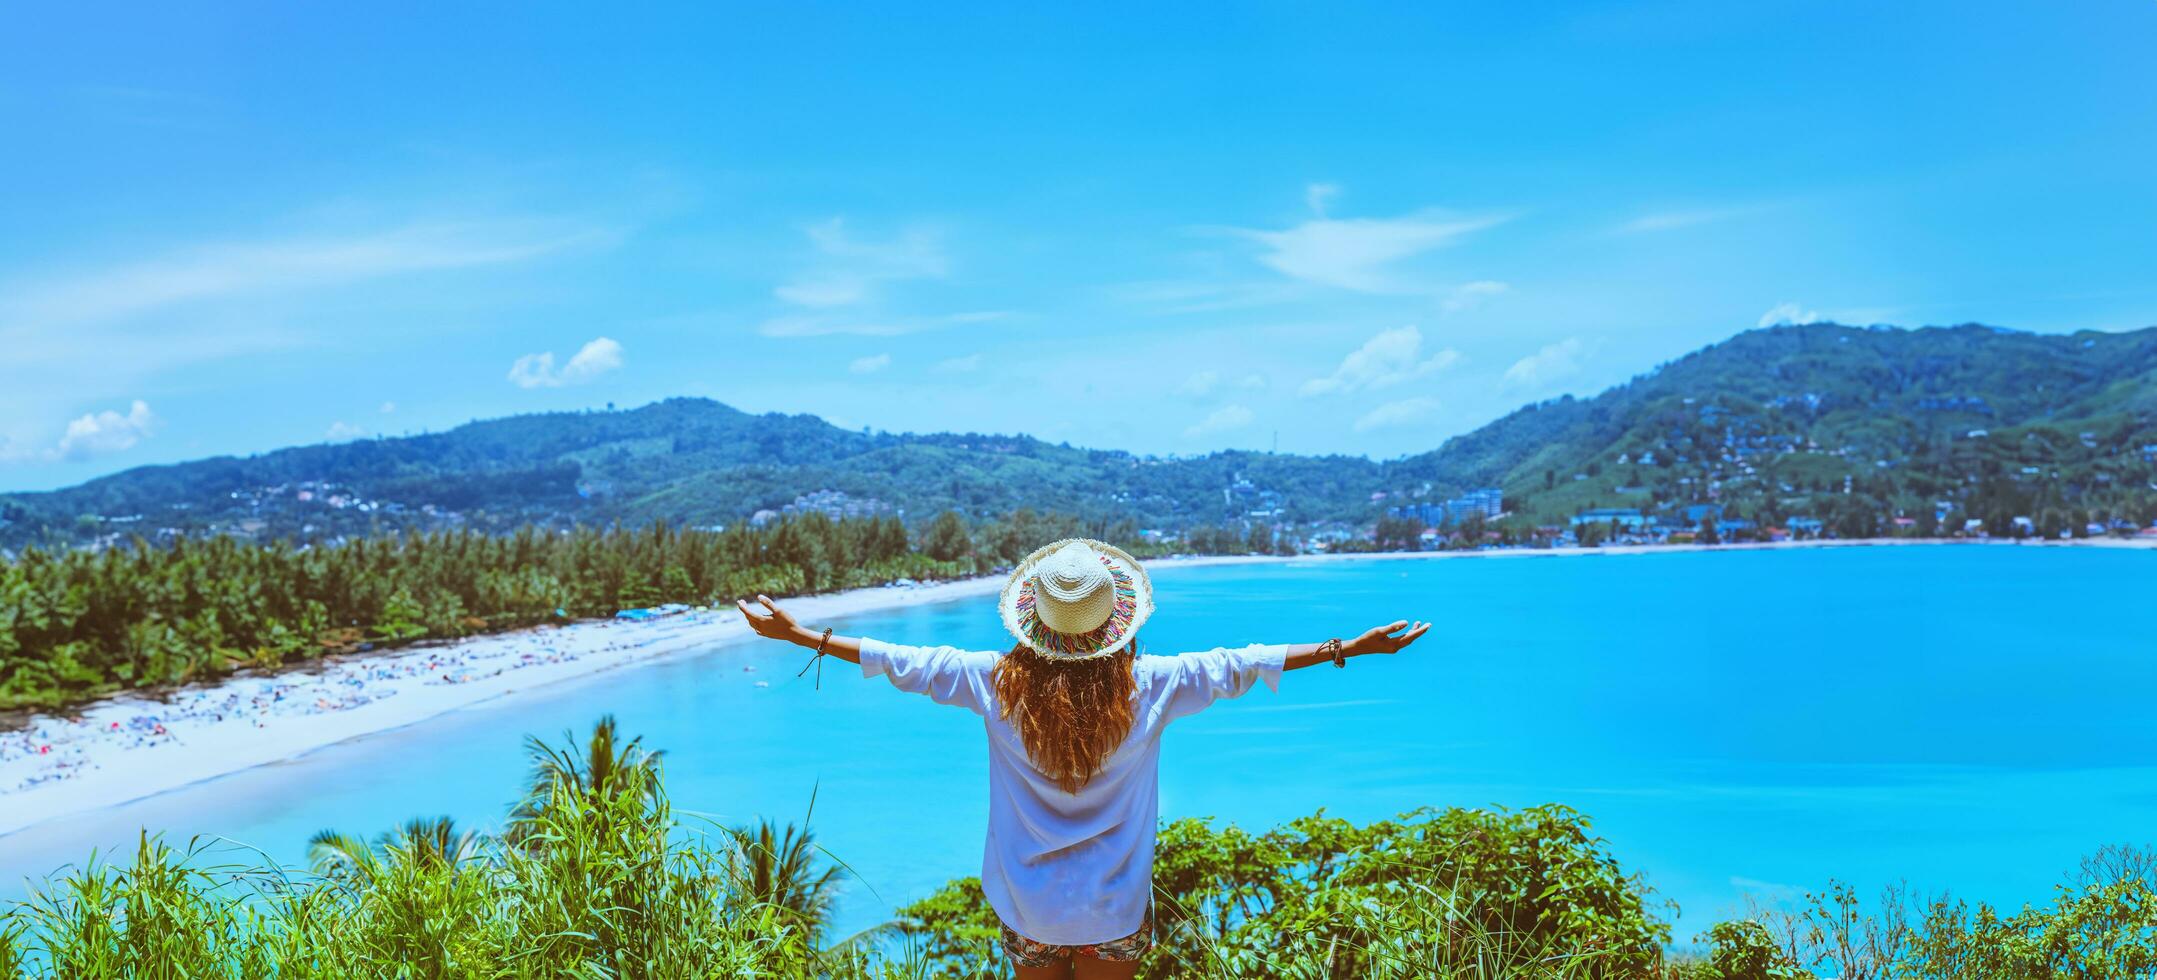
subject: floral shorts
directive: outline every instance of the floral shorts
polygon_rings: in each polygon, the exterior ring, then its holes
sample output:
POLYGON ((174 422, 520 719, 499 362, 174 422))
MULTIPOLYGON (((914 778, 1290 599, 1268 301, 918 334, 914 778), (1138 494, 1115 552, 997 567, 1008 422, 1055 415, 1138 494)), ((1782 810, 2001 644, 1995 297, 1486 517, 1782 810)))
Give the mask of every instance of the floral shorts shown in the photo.
POLYGON ((1041 943, 1021 936, 1009 926, 1000 922, 1002 945, 1007 956, 1017 967, 1054 967, 1077 955, 1112 962, 1127 962, 1139 960, 1153 945, 1153 924, 1151 907, 1137 931, 1126 937, 1094 944, 1072 945, 1057 945, 1041 943))

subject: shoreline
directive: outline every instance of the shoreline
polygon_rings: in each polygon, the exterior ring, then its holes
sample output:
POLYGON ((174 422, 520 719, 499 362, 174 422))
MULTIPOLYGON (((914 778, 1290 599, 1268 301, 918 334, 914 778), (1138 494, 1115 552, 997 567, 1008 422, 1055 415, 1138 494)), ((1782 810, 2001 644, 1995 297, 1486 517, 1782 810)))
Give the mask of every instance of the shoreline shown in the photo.
MULTIPOLYGON (((158 697, 124 693, 86 706, 69 716, 34 715, 23 728, 0 734, 0 836, 73 814, 124 804, 251 768, 286 761, 328 746, 421 722, 459 709, 559 683, 738 642, 752 635, 733 609, 723 607, 639 621, 589 620, 340 657, 267 675, 238 676, 158 697)), ((1708 545, 1652 545, 1551 549, 1177 557, 1149 560, 1149 570, 1248 564, 1603 556, 1884 546, 2067 547, 2157 550, 2157 542, 2109 539, 2069 541, 1967 541, 1948 539, 1867 539, 1708 545)), ((993 594, 1005 579, 1000 574, 937 583, 881 586, 787 599, 788 610, 807 620, 860 615, 912 604, 945 602, 993 594)))

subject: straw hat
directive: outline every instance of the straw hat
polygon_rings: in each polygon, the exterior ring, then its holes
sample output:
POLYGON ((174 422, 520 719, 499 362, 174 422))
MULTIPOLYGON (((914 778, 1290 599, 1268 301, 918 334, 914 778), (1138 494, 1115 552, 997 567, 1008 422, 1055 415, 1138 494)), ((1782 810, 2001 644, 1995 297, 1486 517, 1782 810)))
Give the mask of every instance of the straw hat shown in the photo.
POLYGON ((1001 593, 998 606, 1005 626, 1021 643, 1052 659, 1077 660, 1108 656, 1126 647, 1154 608, 1149 579, 1136 560, 1118 548, 1094 539, 1070 538, 1044 546, 1016 565, 1001 593))

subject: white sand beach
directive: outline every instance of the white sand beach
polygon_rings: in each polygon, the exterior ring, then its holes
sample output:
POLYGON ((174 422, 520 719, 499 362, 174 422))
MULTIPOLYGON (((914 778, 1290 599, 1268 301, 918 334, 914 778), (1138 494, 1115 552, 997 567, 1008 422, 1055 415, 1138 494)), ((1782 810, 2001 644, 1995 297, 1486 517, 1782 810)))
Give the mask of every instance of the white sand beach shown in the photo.
MULTIPOLYGON (((321 747, 418 722, 442 713, 589 674, 726 644, 749 635, 737 612, 724 607, 639 621, 589 621, 327 659, 319 664, 269 675, 240 675, 159 699, 133 695, 114 697, 64 716, 37 716, 24 728, 0 733, 0 836, 48 820, 134 800, 248 768, 296 757, 321 747)), ((1327 555, 1169 558, 1147 562, 1150 570, 1251 563, 1578 557, 1855 546, 2118 547, 2151 550, 2156 541, 2116 541, 1963 543, 1897 539, 1709 546, 1658 546, 1327 555)), ((786 607, 805 622, 993 593, 1001 575, 941 583, 887 586, 786 600, 786 607)))

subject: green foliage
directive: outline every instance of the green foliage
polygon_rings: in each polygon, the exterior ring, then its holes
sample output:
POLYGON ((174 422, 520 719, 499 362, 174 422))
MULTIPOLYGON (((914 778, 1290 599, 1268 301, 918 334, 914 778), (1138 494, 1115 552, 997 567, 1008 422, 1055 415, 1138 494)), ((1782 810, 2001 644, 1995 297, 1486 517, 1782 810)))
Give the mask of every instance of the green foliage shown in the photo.
POLYGON ((1710 501, 1769 525, 1793 515, 1819 517, 1839 537, 1919 533, 1890 525, 1897 514, 1933 523, 1928 535, 1958 531, 1962 517, 1943 527, 1935 513, 1942 501, 2004 535, 2018 514, 2080 536, 2089 520, 2157 521, 2157 458, 2143 450, 2157 440, 2157 328, 2123 333, 2031 334, 1974 326, 1901 331, 1817 324, 1750 331, 1685 356, 1590 399, 1562 398, 1529 406, 1429 452, 1392 463, 1386 475, 1394 488, 1426 481, 1446 490, 1498 485, 1520 524, 1556 523, 1587 508, 1621 506, 1663 510, 1710 501))
POLYGON ((984 962, 1001 957, 999 921, 988 903, 978 876, 953 880, 931 895, 899 909, 889 929, 922 957, 932 976, 945 980, 973 977, 984 962))
MULTIPOLYGON (((813 491, 834 491, 875 511, 928 518, 949 510, 972 522, 1026 507, 1048 507, 1096 522, 1131 517, 1150 527, 1225 524, 1250 510, 1248 501, 1224 499, 1221 490, 1240 475, 1283 494, 1291 521, 1364 511, 1382 465, 1364 457, 1225 452, 1187 459, 1163 459, 1049 443, 1026 436, 877 433, 840 429, 810 415, 751 415, 707 399, 676 398, 627 411, 546 413, 475 422, 443 433, 291 448, 244 459, 222 458, 134 470, 57 491, 0 496, 0 548, 80 544, 141 527, 244 536, 257 541, 467 528, 501 535, 527 523, 549 528, 666 522, 682 526, 739 526, 758 510, 782 508, 813 491)), ((939 560, 954 561, 970 549, 945 548, 939 560)))
POLYGON ((810 830, 787 824, 783 829, 770 820, 759 820, 754 826, 733 830, 742 858, 735 866, 734 889, 746 898, 792 916, 798 927, 814 938, 820 937, 837 897, 839 873, 836 868, 821 867, 810 830))
POLYGON ((629 573, 617 595, 616 605, 623 609, 644 609, 660 605, 663 601, 663 594, 647 572, 637 569, 629 573))
MULTIPOLYGON (((1668 927, 1651 912, 1642 883, 1623 873, 1577 815, 1558 806, 1519 811, 1421 810, 1362 826, 1318 813, 1262 835, 1191 819, 1170 822, 1160 831, 1155 864, 1156 949, 1139 976, 1396 977, 1516 976, 1633 977, 1661 970, 1668 927)), ((943 976, 961 976, 998 928, 970 878, 901 911, 897 930, 919 941, 943 976)))
MULTIPOLYGON (((815 514, 763 528, 716 532, 676 530, 663 525, 550 533, 530 527, 502 536, 466 531, 365 538, 330 546, 249 545, 224 536, 105 550, 30 551, 0 565, 0 710, 61 707, 125 688, 167 686, 215 678, 239 667, 270 669, 370 643, 392 644, 553 622, 672 602, 695 604, 760 593, 783 595, 877 584, 901 578, 932 580, 971 574, 990 560, 970 554, 944 561, 907 549, 904 527, 891 517, 840 522, 815 514)), ((1069 519, 1030 518, 993 524, 1013 534, 1037 534, 1069 519)))
POLYGON ((921 550, 933 559, 941 561, 954 561, 969 554, 973 545, 967 533, 963 518, 954 511, 946 510, 939 514, 923 535, 921 550))
MULTIPOLYGON (((801 910, 767 904, 739 888, 747 861, 729 835, 703 836, 675 821, 656 765, 630 763, 598 781, 559 779, 540 793, 551 803, 527 813, 531 827, 521 847, 458 832, 446 821, 416 820, 370 846, 349 835, 327 833, 316 837, 319 877, 275 869, 223 866, 207 848, 180 853, 146 836, 129 864, 96 863, 0 912, 0 976, 252 978, 439 977, 872 977, 867 951, 818 949, 801 910)), ((905 976, 903 958, 877 964, 884 976, 905 976)), ((554 750, 557 758, 576 758, 578 746, 554 750)))
POLYGON ((394 642, 419 638, 427 634, 426 626, 422 624, 426 611, 411 594, 408 589, 400 589, 385 599, 378 618, 369 631, 379 638, 394 642))
POLYGON ((371 847, 354 835, 332 830, 320 831, 309 840, 309 861, 314 873, 330 879, 363 879, 375 877, 386 865, 397 861, 435 865, 453 869, 473 860, 478 854, 479 841, 475 834, 458 832, 452 819, 445 816, 431 819, 414 818, 399 828, 381 835, 376 845, 371 847))
POLYGON ((1712 946, 1708 962, 1692 975, 1702 980, 1807 980, 1813 975, 1799 967, 1777 943, 1767 927, 1757 921, 1740 920, 1715 924, 1706 935, 1712 946))
MULTIPOLYGON (((1755 908, 1743 947, 1747 956, 1766 956, 1758 939, 1767 935, 1775 951, 1768 961, 1787 970, 1800 963, 1825 976, 1905 980, 2076 980, 2102 978, 2157 979, 2157 888, 2152 885, 2157 856, 2144 849, 2108 847, 2087 858, 2082 871, 2058 889, 2054 905, 2008 913, 1945 895, 1917 902, 1902 886, 1889 886, 1868 907, 1847 884, 1831 881, 1825 891, 1807 894, 1792 906, 1755 908)), ((1722 936, 1717 936, 1717 957, 1722 956, 1722 936)))
POLYGON ((1916 978, 1999 980, 2028 977, 2061 978, 2157 978, 2157 890, 2141 877, 2122 880, 2061 887, 2054 907, 2004 914, 1982 903, 1976 906, 1944 896, 1925 905, 1921 921, 1897 961, 1898 975, 1916 978))
POLYGON ((1420 536, 1424 528, 1422 522, 1414 518, 1399 518, 1388 516, 1377 519, 1374 532, 1375 547, 1380 550, 1397 551, 1415 551, 1420 549, 1420 536))
MULTIPOLYGON (((2149 980, 2157 977, 2157 895, 2144 879, 2157 855, 2128 848, 2102 851, 2051 908, 2027 908, 2011 916, 1941 897, 1912 917, 1904 890, 1890 887, 1869 911, 1848 886, 1836 882, 1790 909, 1760 909, 1746 919, 1715 924, 1705 935, 1706 956, 1665 957, 1669 934, 1642 882, 1622 872, 1576 814, 1559 806, 1520 811, 1424 810, 1363 826, 1318 814, 1261 835, 1187 819, 1163 826, 1156 858, 1156 951, 1142 966, 1139 977, 1664 978, 1668 980, 1811 980, 1817 975, 1859 980, 2149 980)), ((976 879, 969 877, 901 910, 894 926, 935 977, 975 977, 999 930, 976 879)))
MULTIPOLYGON (((145 835, 125 864, 93 861, 19 902, 0 905, 0 977, 292 978, 807 977, 858 980, 1009 978, 996 919, 975 878, 962 879, 901 910, 893 924, 828 946, 821 943, 838 877, 805 831, 762 822, 748 829, 710 831, 675 819, 656 754, 603 718, 586 740, 530 744, 535 784, 502 838, 460 832, 447 818, 414 820, 373 840, 329 831, 313 838, 314 873, 219 862, 224 853, 198 843, 181 852, 145 835)), ((1577 813, 1551 805, 1521 811, 1419 810, 1362 826, 1318 813, 1261 834, 1186 818, 1161 827, 1155 866, 1156 949, 1141 965, 1139 977, 1496 980, 1809 980, 1817 974, 1855 980, 2147 980, 2157 976, 2157 898, 2147 881, 2157 856, 2134 847, 2100 850, 2060 892, 2055 906, 2007 914, 1942 897, 1913 909, 1901 888, 1889 888, 1869 910, 1839 882, 1797 904, 1711 927, 1705 957, 1665 957, 1670 932, 1640 878, 1624 873, 1577 813)))

